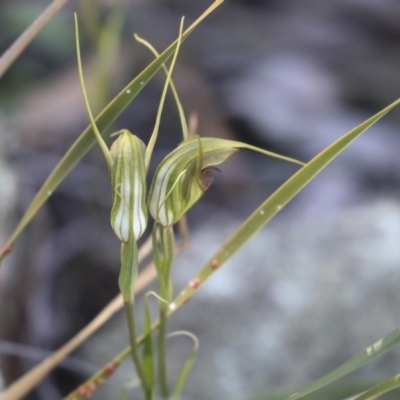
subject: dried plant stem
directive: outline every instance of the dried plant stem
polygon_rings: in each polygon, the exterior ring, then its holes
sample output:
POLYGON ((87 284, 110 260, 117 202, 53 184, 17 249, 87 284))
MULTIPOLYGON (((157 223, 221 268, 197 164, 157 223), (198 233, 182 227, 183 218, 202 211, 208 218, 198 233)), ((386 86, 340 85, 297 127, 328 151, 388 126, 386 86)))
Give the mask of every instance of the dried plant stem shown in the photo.
POLYGON ((0 79, 13 63, 36 36, 41 30, 53 17, 62 7, 68 0, 54 0, 42 13, 20 36, 9 48, 0 58, 0 79))

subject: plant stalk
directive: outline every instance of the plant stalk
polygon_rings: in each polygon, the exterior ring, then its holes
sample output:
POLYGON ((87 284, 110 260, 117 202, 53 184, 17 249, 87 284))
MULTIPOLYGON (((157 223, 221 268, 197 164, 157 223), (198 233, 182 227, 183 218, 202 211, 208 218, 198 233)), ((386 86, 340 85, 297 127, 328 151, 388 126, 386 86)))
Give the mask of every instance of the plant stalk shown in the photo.
POLYGON ((158 336, 158 372, 160 387, 161 396, 165 399, 167 399, 169 395, 168 382, 167 376, 166 355, 166 342, 167 320, 167 307, 164 303, 160 305, 159 321, 160 321, 158 336))
POLYGON ((153 242, 154 260, 156 265, 159 291, 160 296, 164 301, 159 301, 159 323, 158 344, 157 348, 158 354, 158 377, 161 395, 164 399, 168 398, 169 394, 167 374, 166 353, 166 340, 168 309, 168 304, 172 296, 172 286, 170 283, 170 273, 172 262, 174 255, 174 235, 172 226, 162 227, 164 226, 155 226, 153 230, 153 242), (157 244, 157 230, 159 235, 159 248, 157 244))
POLYGON ((139 378, 141 382, 141 386, 143 390, 144 398, 146 400, 151 400, 151 389, 147 385, 142 367, 141 361, 138 352, 136 339, 135 316, 134 318, 133 302, 124 302, 124 306, 128 325, 130 346, 132 359, 137 371, 139 378))

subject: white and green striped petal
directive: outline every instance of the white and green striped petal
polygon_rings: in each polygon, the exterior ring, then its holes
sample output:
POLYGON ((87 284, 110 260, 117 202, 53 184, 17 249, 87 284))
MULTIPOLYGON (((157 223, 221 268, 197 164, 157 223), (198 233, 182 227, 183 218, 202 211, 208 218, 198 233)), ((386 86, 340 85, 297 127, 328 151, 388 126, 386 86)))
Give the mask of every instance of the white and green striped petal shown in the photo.
POLYGON ((122 130, 118 137, 112 145, 110 150, 113 161, 113 167, 111 173, 111 179, 113 194, 113 203, 111 213, 111 224, 117 237, 123 242, 127 243, 132 235, 137 241, 144 232, 147 226, 148 216, 146 202, 146 183, 144 159, 145 149, 144 143, 136 136, 132 134, 127 130, 122 130))
POLYGON ((169 226, 178 221, 181 217, 203 194, 208 188, 212 181, 208 167, 220 164, 238 150, 232 147, 223 147, 215 149, 211 144, 214 139, 208 138, 194 138, 184 142, 176 149, 164 158, 156 170, 150 190, 149 199, 149 211, 153 218, 163 226, 169 226), (199 169, 198 164, 199 155, 203 158, 199 169))
POLYGON ((149 195, 149 211, 153 218, 163 226, 169 226, 177 222, 181 217, 203 194, 208 188, 212 182, 211 170, 213 166, 221 164, 240 148, 245 148, 300 165, 305 165, 297 160, 276 154, 241 142, 222 139, 203 137, 195 137, 183 142, 162 161, 155 172, 149 195))

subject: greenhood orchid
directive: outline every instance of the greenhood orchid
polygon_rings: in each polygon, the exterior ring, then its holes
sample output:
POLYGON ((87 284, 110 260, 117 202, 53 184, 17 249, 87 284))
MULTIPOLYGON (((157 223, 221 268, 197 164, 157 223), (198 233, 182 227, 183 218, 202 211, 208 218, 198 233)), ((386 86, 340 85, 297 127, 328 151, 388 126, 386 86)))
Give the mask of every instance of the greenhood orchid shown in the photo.
POLYGON ((196 136, 183 142, 160 163, 155 173, 149 195, 149 212, 156 221, 163 226, 170 226, 177 222, 200 198, 209 187, 213 180, 211 174, 213 167, 222 163, 241 148, 245 148, 260 152, 271 156, 302 165, 299 161, 272 153, 244 143, 221 139, 196 136))

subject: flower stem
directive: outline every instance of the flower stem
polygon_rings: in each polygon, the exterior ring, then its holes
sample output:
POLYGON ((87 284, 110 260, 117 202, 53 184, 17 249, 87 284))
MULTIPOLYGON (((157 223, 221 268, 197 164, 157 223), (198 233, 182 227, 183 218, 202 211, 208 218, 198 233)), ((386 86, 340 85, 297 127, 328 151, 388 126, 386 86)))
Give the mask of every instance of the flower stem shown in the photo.
POLYGON ((160 386, 161 396, 165 399, 167 399, 169 395, 168 385, 167 378, 166 355, 166 347, 165 345, 166 341, 167 319, 167 308, 164 304, 160 305, 159 321, 160 321, 158 337, 158 373, 160 386))
POLYGON ((128 325, 130 346, 132 359, 137 371, 140 380, 144 395, 144 399, 151 400, 151 389, 147 385, 144 375, 140 358, 138 352, 137 348, 135 322, 134 314, 133 309, 133 302, 125 302, 124 305, 128 325))
POLYGON ((159 294, 164 301, 159 301, 159 322, 158 345, 158 377, 161 395, 164 399, 168 398, 169 394, 167 374, 166 355, 166 347, 165 343, 166 339, 168 311, 168 304, 172 297, 172 285, 170 281, 170 271, 172 262, 174 255, 174 235, 172 226, 163 227, 156 224, 153 230, 153 243, 154 259, 157 271, 159 294), (159 236, 159 242, 157 237, 159 236))

